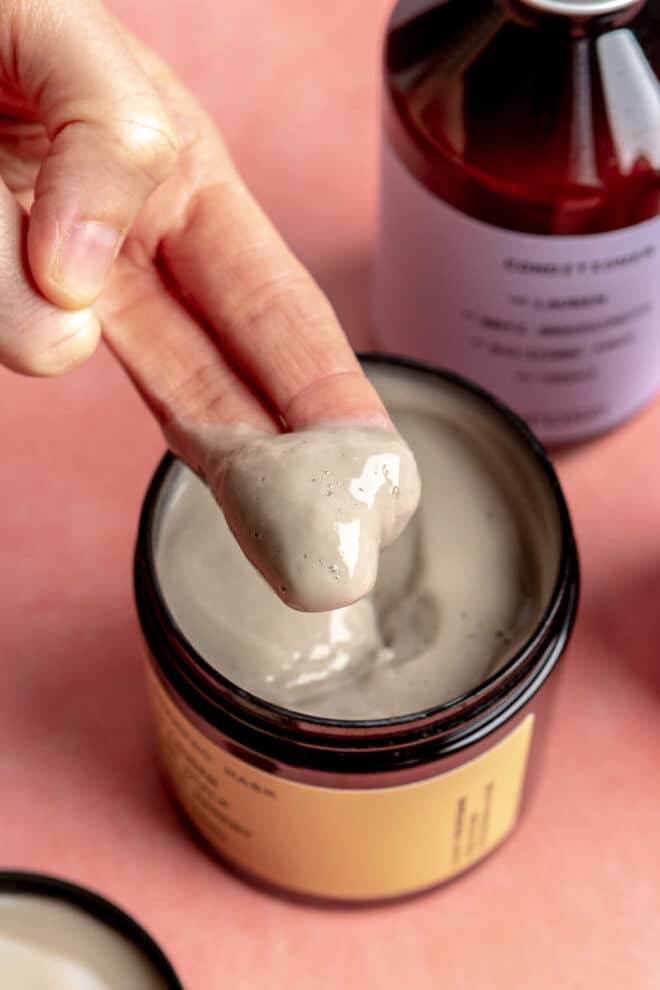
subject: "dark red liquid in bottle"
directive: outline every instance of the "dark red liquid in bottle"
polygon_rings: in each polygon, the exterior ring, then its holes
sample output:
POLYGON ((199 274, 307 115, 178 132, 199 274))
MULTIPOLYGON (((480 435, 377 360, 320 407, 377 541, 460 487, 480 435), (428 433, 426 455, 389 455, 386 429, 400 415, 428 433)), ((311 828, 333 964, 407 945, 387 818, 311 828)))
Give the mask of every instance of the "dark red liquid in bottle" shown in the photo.
POLYGON ((648 99, 651 76, 660 70, 660 0, 637 3, 615 14, 580 19, 541 12, 520 0, 451 0, 431 6, 403 1, 393 13, 385 49, 386 108, 385 125, 390 141, 409 170, 438 196, 467 215, 507 229, 542 234, 581 234, 608 231, 632 225, 660 213, 660 158, 657 102, 648 99), (405 11, 416 6, 428 9, 406 16, 405 11))

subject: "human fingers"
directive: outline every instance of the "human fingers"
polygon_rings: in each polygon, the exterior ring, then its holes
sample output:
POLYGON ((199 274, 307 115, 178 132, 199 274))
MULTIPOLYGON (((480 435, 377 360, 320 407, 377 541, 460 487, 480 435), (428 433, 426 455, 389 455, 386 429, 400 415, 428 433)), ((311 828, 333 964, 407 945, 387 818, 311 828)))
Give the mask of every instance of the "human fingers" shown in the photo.
MULTIPOLYGON (((294 257, 243 184, 213 124, 186 89, 157 55, 120 25, 121 34, 145 72, 156 81, 166 105, 173 110, 181 133, 192 136, 182 155, 189 181, 188 193, 173 223, 159 231, 158 245, 152 244, 184 297, 199 309, 226 355, 258 392, 263 392, 291 430, 323 421, 342 419, 368 419, 388 422, 383 405, 364 375, 327 299, 300 263, 294 257)), ((158 199, 161 189, 146 209, 152 215, 151 230, 157 229, 159 217, 158 199)))
POLYGON ((118 262, 112 275, 111 290, 102 296, 96 307, 102 321, 105 339, 150 408, 173 447, 191 463, 200 461, 203 453, 189 445, 183 451, 184 441, 191 425, 201 424, 215 426, 239 423, 264 432, 275 432, 280 428, 259 396, 253 392, 225 359, 210 335, 171 293, 156 266, 136 267, 123 257, 118 262))
POLYGON ((356 420, 389 421, 379 397, 363 373, 328 300, 302 265, 297 261, 244 186, 218 140, 213 152, 214 182, 199 191, 180 226, 164 238, 160 251, 168 270, 209 323, 220 346, 245 377, 264 393, 290 429, 294 430, 330 420, 356 420))
POLYGON ((98 320, 91 310, 65 311, 45 300, 32 281, 25 255, 25 243, 28 220, 26 212, 21 208, 7 188, 0 181, 0 362, 15 371, 28 374, 57 375, 69 371, 78 363, 81 354, 88 355, 94 350, 100 334, 98 320))
POLYGON ((38 287, 48 300, 64 308, 88 307, 100 293, 128 229, 150 193, 170 172, 178 155, 178 139, 157 92, 128 49, 114 23, 97 0, 38 0, 10 0, 2 6, 5 24, 0 45, 0 60, 10 89, 19 94, 28 112, 35 114, 43 124, 51 144, 36 179, 34 201, 30 215, 27 248, 30 270, 38 287))

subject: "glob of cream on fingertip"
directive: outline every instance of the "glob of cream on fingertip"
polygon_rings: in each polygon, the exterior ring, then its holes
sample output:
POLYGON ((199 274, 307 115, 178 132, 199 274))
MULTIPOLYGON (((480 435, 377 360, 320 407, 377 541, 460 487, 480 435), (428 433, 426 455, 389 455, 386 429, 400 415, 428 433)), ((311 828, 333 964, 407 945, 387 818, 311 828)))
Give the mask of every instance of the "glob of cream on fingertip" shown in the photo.
POLYGON ((345 607, 365 597, 375 586, 380 551, 398 538, 419 505, 421 484, 414 456, 405 441, 393 428, 381 424, 331 423, 292 433, 268 434, 247 427, 178 423, 167 432, 170 446, 183 460, 194 466, 211 490, 243 552, 286 604, 304 612, 321 612, 345 607))

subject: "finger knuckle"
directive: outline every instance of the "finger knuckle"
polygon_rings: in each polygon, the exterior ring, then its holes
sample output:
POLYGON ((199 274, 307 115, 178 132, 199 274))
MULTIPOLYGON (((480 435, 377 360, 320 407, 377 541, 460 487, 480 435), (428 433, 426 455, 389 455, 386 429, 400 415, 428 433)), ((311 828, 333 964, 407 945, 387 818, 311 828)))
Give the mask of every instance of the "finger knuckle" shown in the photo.
POLYGON ((330 305, 307 272, 287 269, 247 280, 249 285, 235 304, 235 322, 251 334, 259 335, 260 328, 282 324, 305 325, 312 329, 315 325, 329 317, 330 305))
POLYGON ((151 183, 158 184, 165 180, 175 166, 178 156, 178 145, 170 127, 160 116, 152 114, 140 114, 118 121, 114 129, 113 138, 116 157, 125 170, 143 176, 151 183))
POLYGON ((159 411, 159 417, 164 428, 168 428, 173 421, 182 417, 197 419, 207 418, 212 412, 219 412, 231 399, 231 385, 219 371, 217 359, 213 358, 192 368, 167 392, 162 401, 162 407, 159 411))

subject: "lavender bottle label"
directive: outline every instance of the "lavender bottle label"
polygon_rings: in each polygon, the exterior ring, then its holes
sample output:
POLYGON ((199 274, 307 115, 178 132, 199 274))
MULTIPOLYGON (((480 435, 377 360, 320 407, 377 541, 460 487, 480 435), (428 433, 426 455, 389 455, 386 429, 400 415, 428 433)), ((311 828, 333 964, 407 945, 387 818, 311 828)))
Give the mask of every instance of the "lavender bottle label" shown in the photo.
POLYGON ((385 140, 383 144, 381 228, 375 271, 373 307, 375 339, 384 350, 435 362, 477 381, 515 409, 546 442, 562 442, 608 429, 643 406, 660 387, 660 216, 612 233, 578 236, 539 236, 503 230, 469 217, 437 198, 411 175, 385 140))

